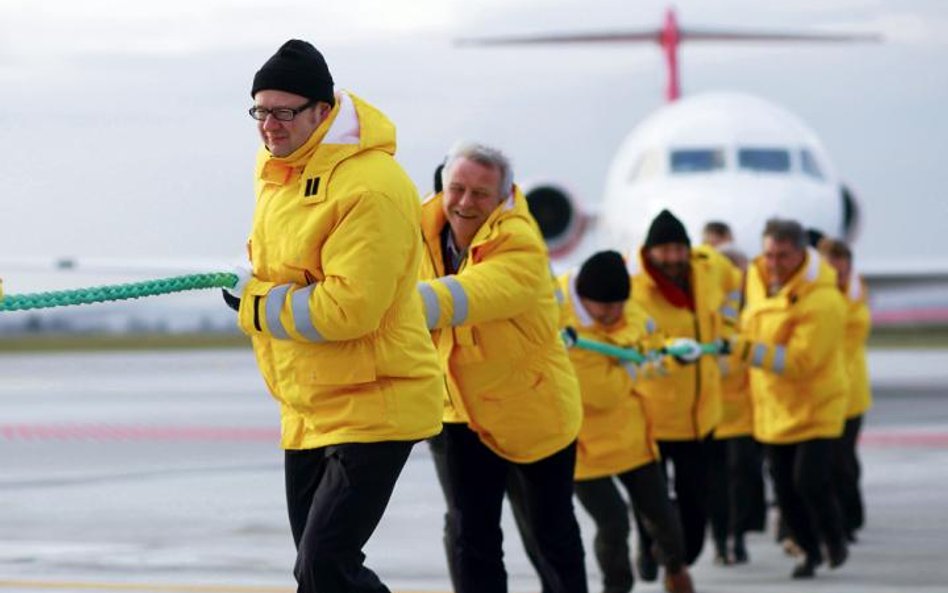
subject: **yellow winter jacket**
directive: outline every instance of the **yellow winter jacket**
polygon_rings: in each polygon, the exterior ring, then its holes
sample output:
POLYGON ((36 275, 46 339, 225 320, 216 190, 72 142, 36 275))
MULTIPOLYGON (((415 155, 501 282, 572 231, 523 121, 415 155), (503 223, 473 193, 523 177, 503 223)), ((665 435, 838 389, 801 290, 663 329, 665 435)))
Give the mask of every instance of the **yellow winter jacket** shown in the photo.
MULTIPOLYGON (((708 246, 698 246, 691 249, 691 286, 696 311, 670 305, 644 264, 644 248, 629 265, 632 276, 632 296, 656 323, 661 332, 669 339, 684 337, 707 343, 732 334, 736 323, 741 295, 741 271, 724 256, 708 246)), ((652 423, 656 439, 672 441, 703 439, 713 430, 721 418, 721 379, 718 363, 713 356, 702 356, 697 363, 682 365, 670 359, 668 363, 668 376, 643 379, 637 384, 637 391, 642 394, 647 413, 652 423)))
POLYGON ((281 408, 282 448, 309 449, 339 443, 422 439, 440 432, 444 384, 443 375, 426 327, 416 288, 418 269, 424 253, 420 233, 420 202, 414 185, 394 159, 395 127, 383 114, 353 95, 339 92, 335 108, 305 144, 288 157, 275 158, 263 147, 258 156, 255 181, 257 200, 249 245, 254 276, 242 294, 238 325, 250 336, 263 378, 281 408))
MULTIPOLYGON (((578 440, 575 479, 579 481, 624 473, 659 459, 659 454, 641 398, 634 388, 637 376, 645 370, 635 364, 579 348, 571 348, 569 355, 579 381, 583 407, 583 420, 578 440)), ((576 294, 574 274, 564 274, 559 279, 561 292, 566 296, 561 307, 562 325, 574 328, 580 337, 625 348, 647 349, 644 338, 653 325, 644 311, 631 299, 626 303, 623 319, 615 326, 603 328, 589 316, 576 294)))
POLYGON ((760 257, 748 269, 746 303, 741 319, 741 336, 733 345, 733 356, 749 364, 755 438, 764 443, 785 444, 820 438, 831 438, 841 435, 848 394, 844 348, 845 302, 836 285, 836 272, 813 250, 808 250, 805 262, 800 269, 776 295, 768 298, 766 274, 760 257))
POLYGON ((745 364, 732 364, 726 358, 722 358, 720 366, 722 378, 722 410, 721 419, 714 431, 714 438, 721 439, 753 435, 753 410, 750 392, 749 370, 745 364))
POLYGON ((860 278, 854 276, 846 290, 847 319, 845 327, 845 345, 847 373, 850 385, 846 418, 850 419, 862 415, 871 407, 872 401, 866 354, 866 344, 871 330, 871 317, 865 285, 860 278))
POLYGON ((427 320, 449 378, 444 422, 466 422, 488 448, 504 458, 521 464, 536 461, 563 449, 577 437, 582 420, 579 387, 559 332, 559 307, 545 245, 518 187, 513 194, 498 206, 474 236, 466 257, 456 274, 446 275, 443 261, 441 233, 447 223, 442 208, 442 194, 434 194, 423 204, 422 225, 427 252, 418 286, 425 308, 427 320))

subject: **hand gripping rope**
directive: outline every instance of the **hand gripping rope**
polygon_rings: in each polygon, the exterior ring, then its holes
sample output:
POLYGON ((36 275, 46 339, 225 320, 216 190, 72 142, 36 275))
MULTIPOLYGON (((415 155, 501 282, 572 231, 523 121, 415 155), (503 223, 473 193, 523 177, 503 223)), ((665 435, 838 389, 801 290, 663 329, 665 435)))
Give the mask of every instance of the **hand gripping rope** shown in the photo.
MULTIPOLYGON (((644 354, 632 348, 624 348, 613 345, 579 337, 574 328, 567 328, 563 330, 562 335, 567 347, 583 349, 637 364, 641 364, 662 355, 677 356, 685 353, 684 349, 668 346, 648 354, 644 354)), ((721 354, 721 344, 717 342, 700 344, 702 354, 721 354)))
POLYGON ((132 283, 37 293, 9 295, 4 296, 0 284, 0 312, 9 311, 20 311, 125 300, 192 290, 214 288, 231 288, 236 285, 238 278, 235 274, 224 272, 194 274, 132 283))

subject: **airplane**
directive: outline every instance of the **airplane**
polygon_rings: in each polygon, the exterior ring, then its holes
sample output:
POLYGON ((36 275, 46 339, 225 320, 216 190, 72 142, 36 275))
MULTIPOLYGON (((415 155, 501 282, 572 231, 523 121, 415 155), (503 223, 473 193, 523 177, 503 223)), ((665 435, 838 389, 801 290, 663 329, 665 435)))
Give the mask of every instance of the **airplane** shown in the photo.
MULTIPOLYGON (((473 46, 654 42, 662 48, 667 66, 666 104, 647 116, 628 134, 611 161, 603 198, 595 209, 583 204, 566 184, 551 179, 525 184, 526 197, 555 261, 576 262, 577 249, 587 234, 596 232, 600 248, 628 253, 643 241, 651 220, 663 209, 670 209, 685 225, 693 242, 699 241, 704 224, 712 220, 726 222, 735 234, 734 246, 752 257, 760 250, 760 235, 768 218, 778 217, 797 219, 805 228, 852 243, 860 234, 861 205, 854 191, 843 181, 820 137, 799 116, 764 98, 738 92, 705 92, 681 99, 677 51, 682 41, 832 43, 881 42, 880 35, 685 29, 680 27, 674 9, 668 8, 662 28, 655 30, 543 34, 459 39, 458 45, 473 46)), ((911 265, 896 261, 856 264, 880 307, 873 310, 879 324, 948 322, 948 269, 948 262, 934 261, 911 265)))
MULTIPOLYGON (((798 42, 880 42, 879 35, 682 29, 673 8, 668 8, 661 30, 553 34, 461 39, 459 45, 498 45, 657 42, 664 52, 667 68, 666 105, 644 119, 627 137, 612 160, 602 204, 596 219, 607 244, 615 247, 636 245, 643 239, 652 218, 666 207, 682 219, 692 237, 699 237, 702 225, 710 219, 725 221, 734 229, 738 246, 747 253, 755 253, 765 221, 772 216, 791 214, 802 223, 827 235, 852 240, 858 235, 860 206, 854 193, 841 181, 827 151, 816 134, 796 115, 765 99, 741 93, 704 93, 682 99, 677 50, 682 41, 729 42, 737 41, 798 42)), ((555 259, 569 254, 589 226, 591 212, 583 212, 575 195, 557 182, 539 182, 527 187, 527 198, 555 259)))

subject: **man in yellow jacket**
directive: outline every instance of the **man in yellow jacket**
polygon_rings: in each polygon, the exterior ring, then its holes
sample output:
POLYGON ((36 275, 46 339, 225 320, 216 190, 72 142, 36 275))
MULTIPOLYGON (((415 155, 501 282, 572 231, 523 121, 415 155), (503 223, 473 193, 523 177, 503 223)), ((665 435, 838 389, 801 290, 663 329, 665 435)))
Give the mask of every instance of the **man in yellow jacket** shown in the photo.
MULTIPOLYGON (((583 421, 578 442, 575 487, 577 497, 596 523, 595 552, 603 580, 603 590, 607 593, 627 593, 632 590, 634 581, 628 543, 630 529, 629 510, 616 485, 616 479, 623 485, 634 508, 642 515, 661 552, 666 570, 665 580, 666 590, 675 593, 694 593, 691 578, 684 564, 684 541, 678 517, 667 495, 666 481, 659 464, 659 454, 645 410, 635 386, 638 376, 649 371, 646 367, 578 348, 572 348, 569 353, 580 384, 583 403, 583 421)), ((576 273, 563 274, 559 285, 565 297, 561 310, 563 325, 574 329, 581 338, 624 348, 635 348, 641 351, 649 349, 648 337, 655 325, 637 304, 630 300, 630 281, 622 255, 613 251, 602 251, 588 258, 576 273)))
POLYGON ((378 592, 389 591, 363 562, 362 548, 378 524, 414 442, 440 431, 444 392, 443 375, 427 329, 415 285, 424 250, 420 235, 420 205, 415 187, 394 159, 395 127, 382 113, 349 92, 336 92, 323 56, 309 43, 291 39, 253 77, 251 115, 257 122, 262 142, 255 173, 256 205, 249 246, 252 268, 232 291, 231 302, 238 307, 240 328, 250 336, 263 379, 280 406, 288 511, 298 555, 294 572, 301 592, 378 592))
POLYGON ((514 186, 510 162, 498 150, 478 144, 459 145, 448 156, 443 171, 443 192, 432 195, 423 205, 422 228, 427 251, 418 287, 432 334, 447 373, 448 395, 445 408, 443 442, 446 480, 448 559, 455 591, 466 593, 506 590, 506 574, 502 559, 501 507, 509 475, 517 482, 521 506, 543 565, 543 578, 554 593, 583 592, 587 589, 581 540, 572 505, 572 479, 581 415, 579 388, 559 333, 559 310, 545 245, 520 190, 514 186))
MULTIPOLYGON (((737 318, 741 285, 741 272, 719 253, 706 246, 692 247, 684 225, 669 210, 664 210, 652 221, 642 249, 629 263, 634 299, 654 320, 664 335, 673 340, 708 343, 729 335, 737 318)), ((711 356, 692 356, 669 362, 668 375, 642 379, 637 385, 653 427, 664 463, 674 466, 674 488, 684 532, 686 562, 691 565, 700 555, 705 538, 709 500, 708 439, 721 416, 721 379, 717 361, 711 356)), ((650 554, 651 542, 647 530, 639 528, 639 570, 644 579, 655 578, 655 563, 650 554)))
POLYGON ((732 356, 749 365, 755 439, 767 445, 776 496, 784 520, 806 557, 793 569, 793 578, 811 578, 823 560, 820 543, 825 544, 831 568, 843 564, 848 554, 831 479, 831 459, 836 440, 842 432, 848 393, 844 347, 845 302, 836 285, 836 273, 815 251, 807 249, 807 235, 800 224, 793 220, 770 219, 763 233, 763 254, 753 261, 747 273, 746 302, 741 318, 741 334, 732 347, 732 356))
POLYGON ((844 430, 834 457, 834 482, 841 509, 844 531, 849 541, 856 541, 855 532, 863 526, 865 511, 859 484, 861 469, 857 451, 858 438, 864 415, 871 406, 872 402, 866 355, 866 344, 871 328, 871 319, 866 288, 862 280, 853 269, 852 252, 846 244, 837 240, 825 240, 819 244, 820 251, 837 273, 837 285, 845 297, 847 310, 845 334, 846 369, 849 382, 849 391, 844 430))

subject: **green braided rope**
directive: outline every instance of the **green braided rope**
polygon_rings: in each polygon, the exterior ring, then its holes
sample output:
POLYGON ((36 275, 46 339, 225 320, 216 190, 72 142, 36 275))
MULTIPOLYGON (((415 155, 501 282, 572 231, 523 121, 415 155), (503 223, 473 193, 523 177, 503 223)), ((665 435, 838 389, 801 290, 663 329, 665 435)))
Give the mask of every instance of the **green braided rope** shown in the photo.
POLYGON ((0 296, 0 311, 18 311, 98 303, 102 302, 126 300, 198 289, 217 288, 232 288, 239 280, 235 274, 223 272, 215 272, 180 276, 132 283, 37 293, 0 296))

